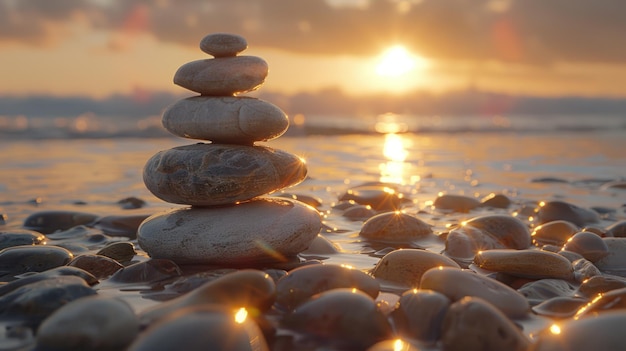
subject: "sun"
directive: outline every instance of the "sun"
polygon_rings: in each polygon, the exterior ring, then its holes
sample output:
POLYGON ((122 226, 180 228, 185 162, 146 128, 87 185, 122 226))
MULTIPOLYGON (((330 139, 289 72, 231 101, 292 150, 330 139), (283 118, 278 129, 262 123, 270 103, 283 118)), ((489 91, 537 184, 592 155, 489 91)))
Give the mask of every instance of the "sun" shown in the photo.
POLYGON ((427 63, 426 59, 410 53, 403 45, 396 45, 387 49, 381 54, 376 67, 376 72, 379 76, 386 77, 397 77, 408 73, 416 69, 421 69, 426 67, 427 63))

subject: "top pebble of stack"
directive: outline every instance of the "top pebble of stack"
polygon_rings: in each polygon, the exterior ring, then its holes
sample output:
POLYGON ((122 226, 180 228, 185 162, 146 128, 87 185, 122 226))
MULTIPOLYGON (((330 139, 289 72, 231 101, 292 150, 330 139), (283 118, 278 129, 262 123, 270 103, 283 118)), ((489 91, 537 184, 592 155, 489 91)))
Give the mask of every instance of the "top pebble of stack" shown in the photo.
POLYGON ((247 48, 247 43, 244 38, 236 35, 220 33, 218 34, 211 34, 203 38, 200 45, 202 51, 214 56, 214 58, 192 61, 181 66, 174 75, 174 83, 182 87, 198 93, 204 96, 229 96, 254 90, 263 84, 268 72, 268 65, 263 59, 255 56, 238 56, 236 55, 247 48))
POLYGON ((235 56, 247 48, 247 43, 246 39, 238 35, 222 33, 216 33, 205 36, 200 43, 200 49, 204 52, 217 58, 220 57, 230 57, 235 56))

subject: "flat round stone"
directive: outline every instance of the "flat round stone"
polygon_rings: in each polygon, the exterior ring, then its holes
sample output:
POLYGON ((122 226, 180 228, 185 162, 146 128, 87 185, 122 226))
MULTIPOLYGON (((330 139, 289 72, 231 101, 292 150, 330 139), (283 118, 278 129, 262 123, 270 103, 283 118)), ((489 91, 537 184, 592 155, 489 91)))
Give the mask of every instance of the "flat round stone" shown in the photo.
POLYGON ((473 296, 481 298, 489 302, 508 316, 514 318, 526 316, 530 309, 529 303, 522 294, 510 287, 494 279, 474 273, 470 271, 449 267, 440 267, 430 269, 423 274, 420 284, 420 289, 428 289, 440 292, 445 295, 453 301, 457 301, 467 296, 473 296))
POLYGON ((553 252, 538 250, 530 250, 495 249, 491 250, 480 251, 476 254, 474 261, 479 267, 488 270, 505 273, 516 276, 534 279, 554 278, 558 279, 571 280, 574 278, 574 274, 572 264, 565 257, 553 252))
POLYGON ((222 57, 235 56, 247 48, 247 42, 245 38, 238 35, 226 33, 215 33, 205 36, 200 42, 200 49, 204 52, 215 57, 222 57))
POLYGON ((237 56, 233 57, 227 57, 192 61, 181 66, 174 75, 174 83, 182 87, 199 93, 203 95, 224 96, 228 96, 253 90, 259 87, 264 81, 268 73, 268 65, 263 59, 253 56, 237 56))
POLYGON ((249 146, 218 144, 194 144, 174 148, 156 153, 145 165, 143 175, 145 185, 154 195, 166 202, 199 206, 206 206, 230 204, 246 200, 294 185, 300 182, 306 177, 307 169, 305 163, 295 155, 283 151, 261 146, 249 146))
POLYGON ((311 207, 295 200, 273 197, 263 197, 231 206, 207 208, 180 208, 151 216, 143 222, 138 231, 138 244, 153 258, 169 259, 178 263, 223 264, 241 264, 255 262, 279 262, 306 249, 322 228, 319 213, 311 207))
POLYGON ((186 138, 207 140, 219 143, 246 144, 251 144, 256 141, 265 141, 279 137, 287 130, 289 123, 287 115, 278 107, 268 102, 259 99, 247 97, 224 97, 196 96, 177 101, 165 110, 162 121, 164 127, 172 134, 186 138))

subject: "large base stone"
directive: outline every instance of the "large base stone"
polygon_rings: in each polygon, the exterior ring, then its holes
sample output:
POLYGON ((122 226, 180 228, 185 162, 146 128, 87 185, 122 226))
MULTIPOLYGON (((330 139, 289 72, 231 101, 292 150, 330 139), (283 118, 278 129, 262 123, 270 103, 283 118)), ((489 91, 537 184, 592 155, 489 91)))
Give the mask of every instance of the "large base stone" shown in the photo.
POLYGON ((262 197, 246 202, 229 206, 206 208, 181 208, 153 215, 145 220, 138 229, 138 244, 153 258, 170 259, 178 263, 190 263, 230 265, 272 261, 279 262, 306 249, 321 229, 321 221, 319 213, 311 207, 295 200, 269 197, 262 197))

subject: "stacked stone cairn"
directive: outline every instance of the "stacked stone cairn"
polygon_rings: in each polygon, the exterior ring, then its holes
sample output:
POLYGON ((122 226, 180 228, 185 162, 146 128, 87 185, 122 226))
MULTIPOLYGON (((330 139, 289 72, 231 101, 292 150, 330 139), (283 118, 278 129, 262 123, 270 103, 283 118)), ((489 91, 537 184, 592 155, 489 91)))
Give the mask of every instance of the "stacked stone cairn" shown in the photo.
POLYGON ((305 204, 288 198, 267 196, 271 193, 299 183, 306 177, 307 169, 302 159, 288 152, 254 144, 276 138, 287 130, 289 124, 287 115, 279 108, 263 100, 238 95, 258 88, 264 81, 268 73, 268 65, 262 58, 237 55, 248 47, 246 40, 238 35, 218 33, 207 35, 200 43, 201 50, 215 57, 190 62, 180 67, 174 77, 174 83, 199 94, 176 102, 164 111, 162 123, 169 132, 180 137, 210 141, 177 147, 159 152, 147 161, 143 175, 145 185, 155 196, 169 203, 189 205, 153 215, 142 223, 138 231, 138 244, 153 258, 170 259, 178 263, 233 265, 244 265, 288 260, 307 248, 320 231, 321 221, 318 211, 305 204))

